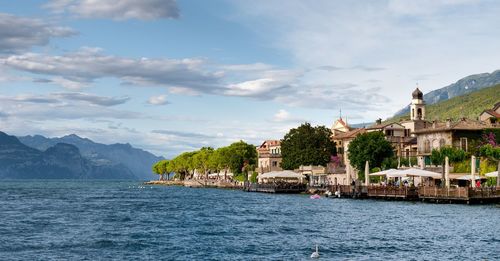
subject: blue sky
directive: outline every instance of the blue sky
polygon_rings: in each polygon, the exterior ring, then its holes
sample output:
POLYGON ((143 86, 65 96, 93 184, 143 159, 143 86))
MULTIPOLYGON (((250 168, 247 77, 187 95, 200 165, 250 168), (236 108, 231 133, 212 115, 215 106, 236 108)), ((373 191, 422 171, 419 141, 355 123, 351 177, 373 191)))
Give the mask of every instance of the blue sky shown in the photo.
POLYGON ((2 1, 0 5, 0 126, 2 131, 17 135, 41 134, 52 137, 74 133, 104 143, 128 143, 167 157, 203 146, 220 147, 241 139, 256 144, 266 139, 279 139, 291 128, 305 121, 329 127, 341 112, 352 123, 365 122, 388 117, 407 104, 417 81, 424 92, 443 87, 467 75, 497 70, 499 58, 500 3, 496 1, 456 0, 386 1, 196 1, 152 0, 133 1, 89 0, 2 1))

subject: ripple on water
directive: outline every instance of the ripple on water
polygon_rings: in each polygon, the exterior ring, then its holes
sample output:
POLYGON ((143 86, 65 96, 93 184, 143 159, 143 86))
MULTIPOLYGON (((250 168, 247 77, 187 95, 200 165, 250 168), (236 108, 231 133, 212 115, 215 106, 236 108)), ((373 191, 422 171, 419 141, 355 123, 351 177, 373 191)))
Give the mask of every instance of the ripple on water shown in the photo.
POLYGON ((390 202, 366 200, 332 199, 311 200, 305 195, 278 195, 247 193, 233 190, 195 189, 180 187, 143 187, 139 183, 100 181, 25 181, 0 183, 0 250, 2 259, 83 260, 109 259, 122 260, 153 259, 174 260, 308 260, 317 243, 323 260, 440 260, 473 259, 500 260, 500 208, 493 206, 440 205, 401 202, 390 202))

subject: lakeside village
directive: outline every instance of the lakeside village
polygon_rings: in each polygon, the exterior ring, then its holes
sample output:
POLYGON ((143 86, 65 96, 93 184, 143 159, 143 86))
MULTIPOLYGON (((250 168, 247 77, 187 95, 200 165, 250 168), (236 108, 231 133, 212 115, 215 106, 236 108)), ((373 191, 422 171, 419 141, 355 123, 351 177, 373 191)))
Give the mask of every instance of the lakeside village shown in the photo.
POLYGON ((487 108, 475 119, 464 118, 455 120, 431 121, 426 120, 425 105, 422 92, 417 88, 412 94, 409 119, 398 122, 383 123, 380 119, 372 126, 352 129, 340 115, 330 129, 323 126, 313 127, 306 123, 292 130, 281 140, 267 140, 257 147, 242 141, 215 150, 206 147, 194 152, 185 152, 171 160, 163 160, 153 165, 153 170, 160 178, 147 184, 181 185, 191 187, 212 187, 241 189, 251 192, 290 193, 311 193, 315 199, 321 194, 334 197, 371 198, 394 200, 414 200, 443 203, 500 203, 500 113, 500 101, 491 108, 487 108))

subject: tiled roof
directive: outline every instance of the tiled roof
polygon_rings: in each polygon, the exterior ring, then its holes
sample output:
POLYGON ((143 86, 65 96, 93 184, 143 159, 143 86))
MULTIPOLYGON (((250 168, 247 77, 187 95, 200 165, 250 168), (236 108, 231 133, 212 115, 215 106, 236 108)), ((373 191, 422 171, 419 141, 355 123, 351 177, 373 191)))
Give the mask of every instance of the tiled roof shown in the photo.
POLYGON ((480 114, 487 113, 494 117, 499 118, 500 118, 500 114, 495 111, 496 110, 491 109, 489 110, 484 110, 483 113, 480 114))
POLYGON ((403 127, 402 125, 396 122, 388 122, 390 123, 385 123, 373 125, 368 127, 367 129, 371 130, 374 129, 382 129, 390 125, 394 124, 401 125, 399 126, 403 127))
POLYGON ((456 122, 450 122, 448 126, 446 122, 436 122, 431 124, 426 128, 415 131, 414 133, 418 134, 421 133, 438 132, 456 130, 480 130, 488 128, 500 128, 498 125, 493 125, 469 119, 462 119, 456 122))
POLYGON ((332 137, 332 138, 337 140, 342 139, 354 138, 355 137, 358 135, 366 132, 366 129, 364 128, 357 128, 359 129, 354 129, 348 132, 342 133, 338 135, 332 137))
POLYGON ((260 148, 264 148, 264 147, 267 143, 267 146, 278 146, 282 143, 281 142, 280 140, 267 140, 263 142, 259 147, 260 148))

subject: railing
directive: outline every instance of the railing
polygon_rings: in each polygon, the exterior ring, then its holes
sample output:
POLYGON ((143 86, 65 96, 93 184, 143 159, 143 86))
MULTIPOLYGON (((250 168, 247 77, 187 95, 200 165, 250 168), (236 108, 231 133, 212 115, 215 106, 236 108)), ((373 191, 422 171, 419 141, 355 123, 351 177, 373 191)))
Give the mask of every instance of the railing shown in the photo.
POLYGON ((464 187, 460 188, 448 188, 430 187, 424 186, 419 188, 419 197, 424 198, 468 198, 469 196, 469 189, 464 187))
POLYGON ((452 188, 424 187, 419 187, 419 197, 424 198, 460 198, 464 199, 471 198, 491 198, 500 197, 500 187, 482 188, 468 188, 466 187, 452 188))
POLYGON ((491 198, 500 197, 500 187, 490 187, 486 188, 473 188, 475 189, 470 188, 469 191, 469 197, 472 198, 491 198))
POLYGON ((417 188, 413 187, 405 187, 385 186, 371 186, 367 188, 369 198, 370 197, 402 197, 407 198, 414 197, 418 197, 418 192, 417 188))

